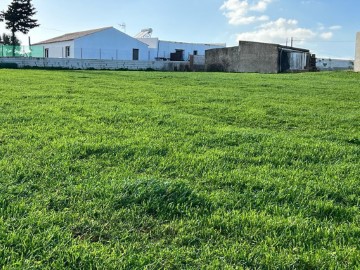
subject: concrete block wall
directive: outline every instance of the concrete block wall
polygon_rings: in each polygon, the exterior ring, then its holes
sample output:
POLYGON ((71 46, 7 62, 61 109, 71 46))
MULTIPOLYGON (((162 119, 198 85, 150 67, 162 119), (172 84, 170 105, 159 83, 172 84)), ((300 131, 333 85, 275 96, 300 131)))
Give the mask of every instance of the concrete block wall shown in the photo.
POLYGON ((241 65, 237 68, 242 72, 268 73, 279 73, 279 52, 278 45, 274 44, 261 43, 242 41, 240 41, 239 44, 241 61, 241 65))
POLYGON ((206 71, 217 71, 222 72, 220 71, 231 72, 237 72, 235 69, 234 63, 239 63, 240 61, 239 47, 237 45, 236 47, 232 47, 217 49, 207 50, 205 53, 205 67, 206 71))
POLYGON ((190 55, 190 69, 193 71, 205 71, 205 55, 190 55))
POLYGON ((95 60, 73 59, 49 58, 0 58, 0 67, 1 63, 8 64, 16 64, 20 68, 28 67, 43 68, 54 68, 77 69, 117 70, 121 69, 134 70, 145 70, 149 69, 161 71, 182 71, 189 70, 189 62, 183 61, 179 62, 169 61, 127 61, 105 60, 95 60))
POLYGON ((255 42, 240 41, 238 46, 219 49, 206 50, 206 71, 242 72, 267 73, 279 73, 279 50, 276 44, 259 43, 255 42))
POLYGON ((354 71, 356 72, 360 72, 360 32, 357 33, 356 44, 355 61, 354 67, 354 71))

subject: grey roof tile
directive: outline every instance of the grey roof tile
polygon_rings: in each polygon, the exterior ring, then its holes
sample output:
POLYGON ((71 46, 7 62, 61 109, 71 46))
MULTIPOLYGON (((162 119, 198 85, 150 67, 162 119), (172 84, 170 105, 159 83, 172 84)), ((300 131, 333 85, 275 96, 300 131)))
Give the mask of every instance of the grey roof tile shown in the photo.
POLYGON ((77 32, 65 34, 64 35, 53 38, 43 41, 34 44, 34 45, 45 44, 61 42, 67 41, 71 41, 88 35, 102 31, 107 29, 111 29, 113 27, 104 27, 102 28, 94 29, 90 30, 77 32))

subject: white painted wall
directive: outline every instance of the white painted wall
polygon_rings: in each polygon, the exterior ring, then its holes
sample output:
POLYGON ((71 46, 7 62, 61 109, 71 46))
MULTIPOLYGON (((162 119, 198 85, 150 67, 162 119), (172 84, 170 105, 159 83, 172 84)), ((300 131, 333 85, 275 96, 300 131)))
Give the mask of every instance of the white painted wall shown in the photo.
POLYGON ((139 49, 139 60, 146 61, 150 60, 149 55, 148 45, 114 28, 110 28, 75 40, 75 58, 82 59, 102 59, 125 60, 133 60, 133 49, 139 49))
POLYGON ((289 63, 290 65, 289 70, 297 71, 298 70, 302 70, 306 69, 308 56, 308 53, 300 52, 291 52, 289 55, 289 63))
POLYGON ((163 58, 170 59, 170 54, 175 52, 177 50, 184 50, 184 60, 187 61, 189 60, 189 56, 194 54, 194 51, 197 51, 197 55, 205 55, 205 51, 209 49, 222 48, 226 46, 225 44, 221 45, 210 44, 192 43, 177 42, 169 41, 162 41, 157 38, 139 38, 139 40, 149 45, 149 48, 152 61, 157 58, 163 58))
POLYGON ((354 61, 352 60, 333 59, 331 58, 317 58, 316 61, 316 66, 318 70, 322 71, 341 70, 353 70, 354 68, 354 61))
POLYGON ((45 53, 45 49, 49 49, 49 58, 66 58, 65 51, 66 46, 70 46, 70 56, 67 58, 88 59, 97 59, 120 60, 133 60, 133 49, 139 49, 139 61, 147 61, 151 59, 150 53, 148 47, 148 45, 138 40, 133 38, 114 28, 110 28, 71 41, 51 43, 49 44, 39 44, 39 46, 43 46, 45 53))
POLYGON ((354 71, 356 72, 360 72, 360 32, 357 33, 356 42, 356 47, 355 58, 355 62, 354 71))
POLYGON ((66 46, 70 46, 70 57, 68 58, 74 58, 74 41, 65 41, 67 42, 62 42, 46 44, 40 44, 36 46, 43 46, 44 52, 45 54, 45 49, 48 49, 49 53, 49 58, 66 58, 65 55, 65 50, 66 46))
POLYGON ((150 47, 148 48, 156 49, 158 48, 158 44, 159 40, 158 38, 136 38, 140 41, 147 44, 150 47))
POLYGON ((158 38, 138 38, 138 40, 148 45, 149 54, 150 60, 156 60, 158 52, 158 48, 159 40, 158 38))
POLYGON ((177 42, 167 41, 159 41, 158 54, 157 52, 158 57, 170 58, 170 53, 174 53, 177 50, 184 50, 184 59, 185 61, 189 60, 190 55, 194 55, 194 51, 197 51, 197 55, 205 55, 205 51, 211 49, 220 48, 224 48, 225 46, 220 45, 189 43, 177 42))

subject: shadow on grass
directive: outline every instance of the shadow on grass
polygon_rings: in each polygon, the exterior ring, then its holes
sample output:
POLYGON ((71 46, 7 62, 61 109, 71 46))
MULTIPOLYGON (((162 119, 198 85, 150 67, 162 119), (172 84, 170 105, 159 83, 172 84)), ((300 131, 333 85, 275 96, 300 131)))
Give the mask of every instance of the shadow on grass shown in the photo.
POLYGON ((360 144, 360 139, 354 138, 355 139, 350 139, 346 141, 346 142, 350 144, 357 145, 359 146, 360 144))
POLYGON ((211 202, 196 192, 189 186, 182 182, 172 182, 157 180, 138 180, 134 182, 125 184, 122 189, 121 194, 114 202, 114 210, 127 207, 140 206, 148 214, 158 219, 169 220, 184 217, 189 217, 197 214, 202 215, 211 212, 212 206, 211 202))

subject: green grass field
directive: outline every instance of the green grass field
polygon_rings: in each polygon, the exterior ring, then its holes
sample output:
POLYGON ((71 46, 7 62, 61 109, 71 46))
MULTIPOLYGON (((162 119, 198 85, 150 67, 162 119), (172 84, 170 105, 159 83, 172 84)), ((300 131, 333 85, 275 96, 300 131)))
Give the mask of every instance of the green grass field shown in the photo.
POLYGON ((11 70, 2 69, 0 73, 0 269, 354 269, 360 267, 360 75, 348 72, 265 75, 249 74, 133 72, 11 70))

